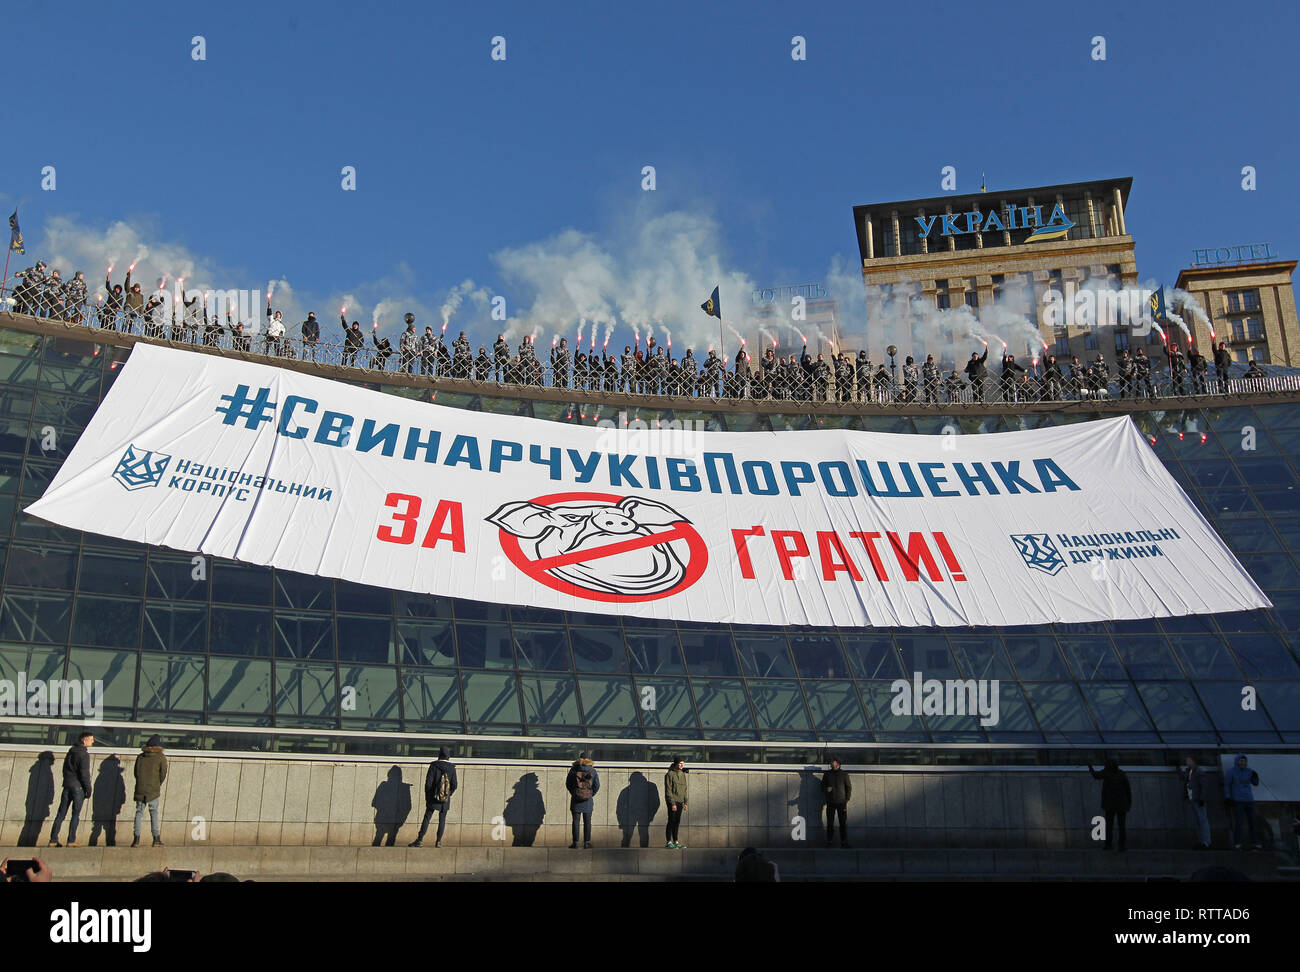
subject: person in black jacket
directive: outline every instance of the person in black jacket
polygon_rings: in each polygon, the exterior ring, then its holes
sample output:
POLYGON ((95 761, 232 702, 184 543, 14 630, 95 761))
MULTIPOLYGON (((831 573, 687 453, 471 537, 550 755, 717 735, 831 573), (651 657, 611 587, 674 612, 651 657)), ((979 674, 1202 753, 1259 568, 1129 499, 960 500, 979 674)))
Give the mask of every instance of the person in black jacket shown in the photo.
POLYGON ((1178 769, 1184 805, 1188 808, 1196 829, 1196 849, 1210 849, 1211 833, 1206 802, 1209 785, 1195 758, 1190 755, 1186 757, 1184 766, 1178 769))
POLYGON ((1089 771, 1093 778, 1102 781, 1101 805, 1105 818, 1105 830, 1104 849, 1109 850, 1112 845, 1112 833, 1117 837, 1117 851, 1124 852, 1126 848, 1125 816, 1131 808, 1132 798, 1129 780, 1114 758, 1108 758, 1103 769, 1099 771, 1095 770, 1089 764, 1089 771))
POLYGON ((830 768, 822 777, 821 786, 826 802, 826 824, 827 828, 826 847, 832 846, 834 838, 836 816, 838 816, 842 848, 848 848, 846 820, 847 805, 851 796, 851 781, 848 773, 842 769, 838 758, 831 758, 830 768))
POLYGON ((88 750, 95 742, 93 732, 82 732, 64 758, 62 796, 49 841, 49 846, 62 847, 57 836, 70 804, 72 809, 67 846, 74 847, 79 846, 76 837, 83 802, 91 797, 91 761, 88 750))
POLYGON ((372 357, 371 367, 375 370, 385 370, 388 358, 392 356, 393 350, 389 340, 386 336, 381 342, 378 336, 377 322, 372 330, 372 341, 376 349, 372 357))
POLYGON ((455 765, 450 762, 448 749, 442 746, 439 751, 439 758, 430 764, 426 777, 425 786, 426 808, 422 823, 417 837, 409 846, 420 847, 427 831, 434 811, 439 812, 435 847, 440 847, 445 830, 446 814, 450 806, 450 799, 458 787, 458 779, 455 765))
POLYGON ((571 796, 572 838, 570 849, 576 849, 578 844, 580 822, 583 835, 583 847, 588 850, 591 846, 591 820, 594 804, 594 798, 600 787, 600 778, 593 762, 584 752, 573 763, 566 778, 566 788, 571 796))
POLYGON ((980 402, 984 402, 984 382, 987 372, 988 347, 986 346, 982 356, 973 352, 964 370, 967 376, 976 400, 980 402))
POLYGON ((364 346, 364 336, 359 327, 359 322, 354 320, 349 328, 344 314, 340 313, 340 320, 345 332, 344 339, 344 348, 341 360, 343 366, 355 367, 358 353, 364 346))
POLYGON ((1231 360, 1231 356, 1226 347, 1226 343, 1220 342, 1214 350, 1214 361, 1220 394, 1228 394, 1228 377, 1231 360))
POLYGON ((315 361, 320 335, 319 323, 314 312, 309 312, 307 319, 302 322, 301 329, 303 352, 303 358, 315 361))

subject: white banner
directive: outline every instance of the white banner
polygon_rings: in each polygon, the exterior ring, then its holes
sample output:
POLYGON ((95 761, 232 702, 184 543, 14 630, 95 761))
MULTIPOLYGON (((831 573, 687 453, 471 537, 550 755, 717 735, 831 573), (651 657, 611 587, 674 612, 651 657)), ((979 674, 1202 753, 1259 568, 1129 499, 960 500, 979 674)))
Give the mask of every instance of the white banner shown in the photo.
POLYGON ((27 512, 64 526, 152 544, 377 586, 485 601, 638 617, 717 622, 860 626, 1005 625, 1143 618, 1270 607, 1270 603, 1187 498, 1127 417, 1038 430, 982 435, 899 435, 837 430, 760 433, 708 432, 614 421, 595 428, 420 403, 266 365, 139 345, 47 492, 27 512))

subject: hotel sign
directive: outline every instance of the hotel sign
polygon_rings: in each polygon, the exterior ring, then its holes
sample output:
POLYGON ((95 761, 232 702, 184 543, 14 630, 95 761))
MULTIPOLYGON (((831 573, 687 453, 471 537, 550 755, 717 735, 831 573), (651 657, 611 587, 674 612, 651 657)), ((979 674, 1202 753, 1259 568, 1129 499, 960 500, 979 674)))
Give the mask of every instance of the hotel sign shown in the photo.
POLYGON ((1271 252, 1271 243, 1265 243, 1202 249, 1194 249, 1193 267, 1222 265, 1236 263, 1258 262, 1268 260, 1277 259, 1278 255, 1271 252))
POLYGON ((922 237, 928 237, 938 226, 938 235, 947 236, 986 232, 990 230, 1007 231, 1017 229, 1033 229, 1024 242, 1035 242, 1063 239, 1075 224, 1065 216, 1063 205, 1055 204, 1045 222, 1043 218, 1043 206, 1009 206, 1001 211, 993 210, 983 213, 978 210, 962 213, 948 213, 925 217, 914 217, 920 228, 922 237))

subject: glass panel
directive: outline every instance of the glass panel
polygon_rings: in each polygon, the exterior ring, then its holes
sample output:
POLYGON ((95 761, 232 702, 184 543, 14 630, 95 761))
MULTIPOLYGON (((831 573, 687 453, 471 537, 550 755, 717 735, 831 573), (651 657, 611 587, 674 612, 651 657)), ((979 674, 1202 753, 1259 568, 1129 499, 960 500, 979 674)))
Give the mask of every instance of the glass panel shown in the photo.
POLYGON ((922 673, 924 678, 957 678, 960 673, 949 649, 946 638, 937 635, 925 636, 900 635, 896 640, 901 654, 904 674, 905 676, 918 672, 922 673))
POLYGON ((1116 637, 1115 644, 1122 661, 1133 679, 1181 678, 1182 674, 1162 636, 1148 635, 1141 638, 1116 637))
MULTIPOLYGON (((1035 722, 1020 686, 1013 682, 999 682, 998 701, 998 710, 995 714, 996 720, 983 727, 990 740, 1024 742, 1038 741, 1044 738, 1035 722)), ((1059 683, 1036 682, 1029 685, 1053 689, 1060 687, 1059 683)))
POLYGON ((900 677, 903 673, 901 659, 894 645, 892 637, 887 636, 853 635, 845 634, 842 639, 848 657, 857 677, 867 679, 900 677))
POLYGON ((449 728, 462 726, 461 718, 459 688, 456 673, 450 670, 434 672, 403 672, 402 679, 405 718, 408 724, 416 722, 436 722, 449 728))
POLYGON ((333 581, 329 579, 277 570, 274 575, 275 602, 277 606, 305 610, 328 611, 333 610, 333 581))
POLYGON ((1105 738, 1120 741, 1131 738, 1135 741, 1154 737, 1153 728, 1135 688, 1130 682, 1085 682, 1080 686, 1087 701, 1105 738))
POLYGON ((740 673, 730 633, 726 631, 711 631, 695 628, 681 627, 679 632, 688 670, 694 675, 710 675, 733 676, 740 673))
MULTIPOLYGON (((1278 729, 1284 732, 1300 732, 1300 681, 1269 682, 1259 687, 1259 698, 1278 729)), ((1240 706, 1240 686, 1236 686, 1235 705, 1240 706)))
POLYGON ((394 595, 396 613, 398 617, 433 618, 452 619, 452 602, 450 598, 396 591, 394 595))
POLYGON ((1138 682, 1138 690, 1157 728, 1163 732, 1210 731, 1210 723, 1203 709, 1192 690, 1190 682, 1138 682))
POLYGON ((345 719, 396 719, 400 716, 397 688, 396 669, 388 666, 347 664, 339 661, 339 676, 342 692, 355 687, 356 709, 343 708, 341 713, 345 719))
POLYGON ((831 634, 803 634, 789 633, 790 647, 800 675, 805 678, 848 678, 851 673, 837 637, 831 634))
POLYGON ((696 714, 685 678, 638 676, 636 680, 637 697, 641 718, 646 727, 696 728, 697 724, 696 714))
POLYGON ((205 561, 201 578, 194 578, 199 567, 190 560, 171 559, 150 554, 147 572, 147 596, 176 600, 181 599, 206 599, 208 593, 207 568, 211 562, 206 558, 198 558, 205 561))
POLYGON ((188 652, 201 653, 207 650, 207 636, 208 606, 201 604, 146 602, 144 632, 144 648, 172 652, 188 652))
POLYGON ((65 649, 39 648, 26 645, 0 645, 0 677, 15 683, 20 672, 29 680, 38 679, 45 681, 63 678, 67 653, 65 649))
POLYGON ((7 559, 6 584, 12 586, 61 589, 67 591, 72 590, 77 563, 77 552, 75 548, 33 543, 15 542, 10 545, 7 559))
POLYGON ((337 617, 338 641, 338 655, 340 660, 377 663, 392 663, 395 659, 395 649, 393 643, 393 623, 391 617, 353 617, 341 615, 337 617))
POLYGON ((141 655, 139 687, 139 705, 142 710, 166 711, 201 711, 204 706, 204 660, 187 656, 145 652, 141 655))
POLYGON ((515 668, 510 627, 506 624, 487 624, 457 621, 456 628, 461 667, 473 668, 510 669, 515 668))
POLYGON ((361 585, 343 581, 336 581, 336 608, 340 611, 375 614, 391 614, 393 606, 392 593, 386 589, 361 585))
POLYGON ((1031 637, 1017 636, 1010 636, 1005 639, 1007 649, 1021 680, 1066 680, 1070 676, 1056 647, 1055 639, 1050 636, 1031 637))
POLYGON ((677 632, 671 629, 653 630, 642 628, 626 627, 625 634, 631 659, 632 671, 647 674, 685 674, 685 665, 677 632))
POLYGON ((451 621, 444 620, 403 620, 397 622, 399 644, 402 650, 402 663, 412 665, 455 666, 455 654, 451 621))
POLYGON ((581 672, 606 673, 627 673, 629 668, 621 630, 617 628, 575 627, 570 632, 577 670, 581 672))
POLYGON ((275 665, 276 689, 276 713, 306 717, 333 717, 339 714, 334 665, 280 660, 275 665))
MULTIPOLYGON (((1263 709, 1244 710, 1242 706, 1242 686, 1240 680, 1226 682, 1214 681, 1198 681, 1193 683, 1193 687, 1208 712, 1213 726, 1221 732, 1273 732, 1273 728, 1263 709)), ((1260 686, 1262 696, 1267 693, 1271 685, 1260 686)))
POLYGON ((760 677, 789 677, 795 674, 784 634, 778 633, 758 634, 750 632, 737 632, 734 636, 743 674, 760 677))
POLYGON ((1268 634, 1234 636, 1230 642, 1232 650, 1237 657, 1247 678, 1297 678, 1297 663, 1282 641, 1274 635, 1268 634))
POLYGON ((951 648, 965 676, 969 678, 1006 680, 1015 678, 1003 645, 996 635, 990 634, 980 638, 966 638, 954 637, 950 639, 951 648))
POLYGON ((1266 590, 1283 589, 1294 589, 1300 586, 1300 570, 1297 570, 1294 560, 1288 554, 1242 554, 1239 558, 1242 564, 1258 585, 1266 590))
POLYGON ((520 723, 522 718, 516 678, 513 674, 490 672, 462 672, 461 676, 467 721, 471 724, 494 723, 520 723))
POLYGON ((737 679, 693 678, 691 684, 698 706, 701 723, 705 729, 753 730, 753 721, 741 681, 737 679))
POLYGON ((116 599, 98 596, 80 595, 76 599, 71 639, 72 643, 105 647, 138 648, 140 640, 141 615, 142 603, 137 600, 116 599))
POLYGON ((255 609, 212 606, 210 620, 210 651, 216 653, 267 656, 270 651, 270 616, 268 611, 255 609))
MULTIPOLYGON (((881 680, 863 680, 858 683, 871 728, 880 734, 890 734, 893 739, 916 741, 928 740, 929 736, 918 714, 895 714, 892 704, 896 694, 891 681, 881 680)), ((900 689, 906 693, 910 703, 911 696, 910 685, 905 683, 900 689)))
MULTIPOLYGON (((636 710, 630 681, 624 678, 598 678, 584 677, 577 680, 586 724, 591 725, 624 726, 637 726, 636 710)), ((646 696, 647 702, 653 697, 646 696)))
POLYGON ((224 658, 214 657, 209 660, 208 685, 210 711, 233 714, 263 714, 269 711, 271 700, 271 670, 269 661, 244 658, 224 658))
POLYGON ((1076 678, 1083 681, 1096 680, 1119 679, 1125 677, 1125 671, 1116 654, 1109 638, 1102 636, 1060 635, 1060 642, 1063 650, 1069 659, 1076 678))
MULTIPOLYGON (((334 634, 330 616, 326 614, 302 614, 280 611, 275 615, 275 653, 278 657, 332 661, 334 657, 334 634)), ((277 665, 277 679, 281 668, 277 665)))
POLYGON ((1171 638, 1175 652, 1182 661, 1190 678, 1229 678, 1240 677, 1241 671, 1223 639, 1210 635, 1178 635, 1171 638))
POLYGON ((128 596, 142 593, 144 578, 144 565, 137 554, 121 554, 87 548, 82 552, 78 582, 79 589, 88 592, 128 596))
POLYGON ((855 687, 850 680, 819 680, 804 682, 804 687, 814 726, 821 732, 840 731, 866 732, 867 724, 855 687))
POLYGON ((229 603, 269 605, 271 598, 271 586, 272 572, 268 568, 238 564, 222 561, 214 561, 211 566, 213 601, 229 603))
POLYGON ((1024 685, 1024 693, 1038 722, 1050 741, 1058 741, 1062 736, 1068 739, 1079 739, 1081 733, 1095 736, 1094 725, 1085 707, 1078 687, 1069 683, 1029 682, 1024 685))
POLYGON ((798 681, 792 680, 764 680, 748 680, 748 686, 760 728, 779 730, 808 730, 811 726, 798 681))
POLYGON ((103 707, 131 711, 134 704, 136 674, 138 656, 136 651, 101 651, 80 648, 72 650, 68 668, 68 678, 78 680, 103 681, 103 692, 102 701, 103 707))
POLYGON ((71 612, 71 601, 65 594, 22 594, 6 592, 0 605, 0 639, 11 641, 53 643, 63 644, 67 642, 71 612))
POLYGON ((581 722, 574 680, 571 675, 557 676, 524 675, 519 679, 524 708, 525 720, 527 724, 558 724, 579 727, 581 722))

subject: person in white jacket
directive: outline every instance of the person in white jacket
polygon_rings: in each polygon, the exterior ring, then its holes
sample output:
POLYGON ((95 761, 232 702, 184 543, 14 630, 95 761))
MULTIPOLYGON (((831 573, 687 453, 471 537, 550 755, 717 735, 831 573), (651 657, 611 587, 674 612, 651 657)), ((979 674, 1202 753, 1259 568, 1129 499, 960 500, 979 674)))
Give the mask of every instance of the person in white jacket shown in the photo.
POLYGON ((268 319, 266 333, 266 354, 282 355, 282 343, 285 332, 285 327, 282 316, 282 312, 276 311, 273 316, 269 305, 267 311, 268 319))

